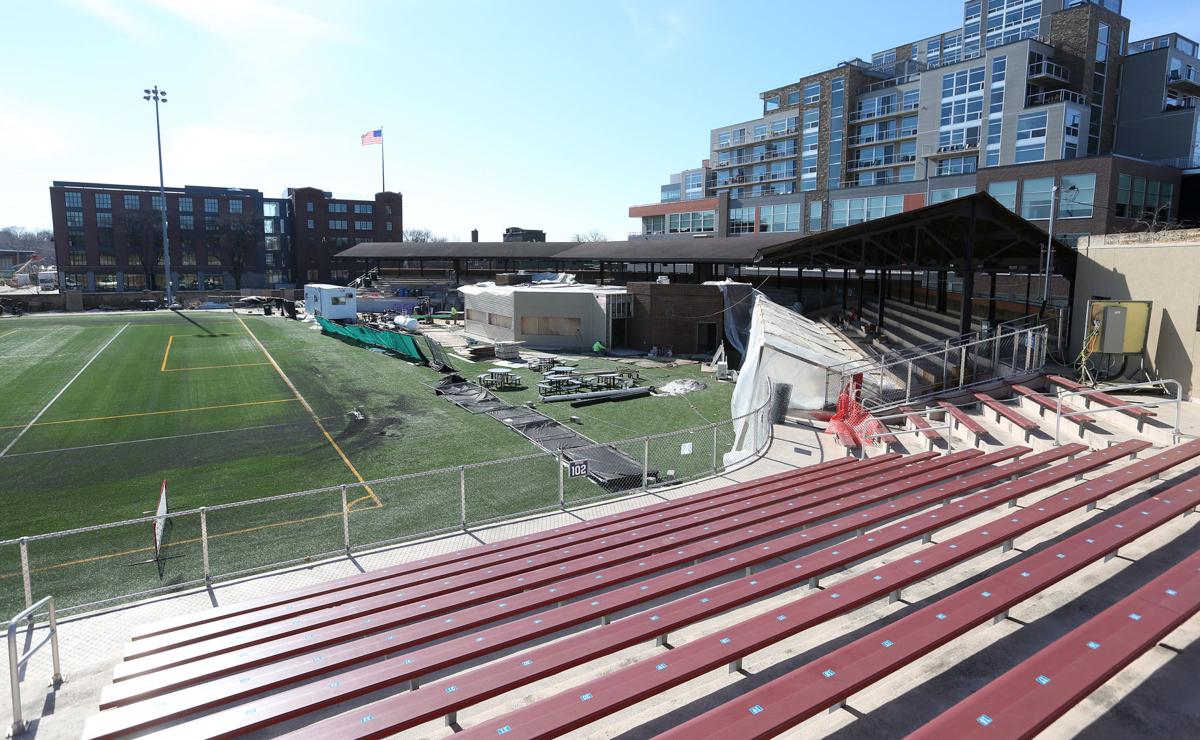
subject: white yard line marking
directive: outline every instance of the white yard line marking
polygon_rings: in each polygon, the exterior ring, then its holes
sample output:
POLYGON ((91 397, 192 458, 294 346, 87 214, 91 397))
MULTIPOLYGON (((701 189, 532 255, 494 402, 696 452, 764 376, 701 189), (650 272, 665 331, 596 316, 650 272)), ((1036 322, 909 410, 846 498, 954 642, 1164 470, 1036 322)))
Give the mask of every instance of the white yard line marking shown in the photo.
POLYGON ((143 438, 113 442, 25 452, 8 454, 9 458, 51 454, 85 450, 99 448, 163 441, 195 437, 234 433, 306 425, 308 421, 298 421, 274 424, 198 432, 149 438, 143 438))
POLYGON ((23 436, 44 414, 73 383, 92 363, 115 340, 130 324, 126 323, 102 346, 88 360, 79 370, 37 414, 0 452, 0 457, 4 457, 23 436))

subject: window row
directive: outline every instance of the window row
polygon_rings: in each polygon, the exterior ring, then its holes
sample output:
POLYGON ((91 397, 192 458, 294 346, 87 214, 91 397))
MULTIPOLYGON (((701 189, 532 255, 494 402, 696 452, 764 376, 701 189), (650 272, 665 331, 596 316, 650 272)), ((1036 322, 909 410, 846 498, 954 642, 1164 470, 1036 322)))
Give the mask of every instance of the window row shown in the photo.
POLYGON ((833 200, 831 204, 830 228, 838 228, 900 213, 903 209, 903 195, 892 195, 861 198, 856 198, 833 200))
POLYGON ((1115 215, 1124 218, 1141 218, 1160 222, 1169 219, 1173 197, 1173 184, 1120 173, 1118 180, 1115 215))

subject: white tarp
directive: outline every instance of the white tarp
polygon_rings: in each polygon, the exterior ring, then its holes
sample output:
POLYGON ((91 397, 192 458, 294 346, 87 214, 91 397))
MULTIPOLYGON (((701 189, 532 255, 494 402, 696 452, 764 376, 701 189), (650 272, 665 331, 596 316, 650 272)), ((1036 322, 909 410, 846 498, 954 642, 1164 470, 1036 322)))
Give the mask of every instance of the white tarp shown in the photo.
MULTIPOLYGON (((828 369, 853 359, 840 342, 822 325, 775 303, 756 291, 751 316, 751 326, 745 354, 731 400, 731 413, 734 418, 746 415, 768 403, 771 383, 786 383, 792 387, 789 408, 809 410, 822 408, 830 395, 827 386, 831 381, 828 369)), ((751 418, 735 422, 735 439, 732 450, 725 455, 725 465, 735 464, 753 453, 756 443, 751 418)))

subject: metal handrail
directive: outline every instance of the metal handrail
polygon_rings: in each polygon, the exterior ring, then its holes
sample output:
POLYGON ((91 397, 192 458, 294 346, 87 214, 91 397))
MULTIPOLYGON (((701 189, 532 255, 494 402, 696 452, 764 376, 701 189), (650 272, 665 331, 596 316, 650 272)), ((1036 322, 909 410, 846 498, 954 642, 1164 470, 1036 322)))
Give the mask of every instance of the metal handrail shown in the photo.
POLYGON ((10 688, 13 708, 10 735, 14 737, 23 733, 28 725, 23 721, 20 691, 20 668, 42 647, 49 641, 51 647, 53 671, 50 684, 55 689, 63 683, 61 672, 55 603, 53 596, 46 596, 13 617, 7 624, 7 640, 9 663, 10 688), (34 614, 44 606, 48 606, 48 634, 27 651, 23 653, 18 652, 16 636, 19 624, 24 621, 32 622, 34 614))
POLYGON ((1177 443, 1181 435, 1182 388, 1178 381, 1171 379, 1164 380, 1126 384, 1102 388, 1091 388, 1075 391, 1065 391, 1060 388, 1056 395, 1054 445, 1059 445, 1061 419, 1089 415, 1104 412, 1154 408, 1174 402, 1176 410, 1172 441, 1177 443), (1175 385, 1175 397, 1143 403, 1131 403, 1118 406, 1104 406, 1063 413, 1063 399, 1074 396, 1086 396, 1104 393, 1117 392, 1145 388, 1160 388, 1169 383, 1175 385))

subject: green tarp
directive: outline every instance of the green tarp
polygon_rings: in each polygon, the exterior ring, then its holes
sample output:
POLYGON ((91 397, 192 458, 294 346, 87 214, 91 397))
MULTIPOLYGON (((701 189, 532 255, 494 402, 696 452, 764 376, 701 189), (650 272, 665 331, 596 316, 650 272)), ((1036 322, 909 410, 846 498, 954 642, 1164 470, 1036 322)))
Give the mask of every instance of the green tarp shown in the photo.
POLYGON ((382 331, 359 325, 342 325, 317 316, 316 320, 324 332, 354 340, 364 344, 380 347, 391 350, 411 361, 424 364, 426 360, 413 338, 407 335, 396 332, 382 331))

